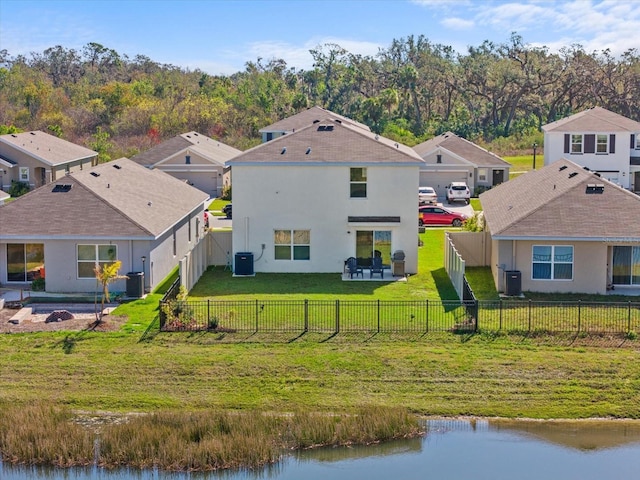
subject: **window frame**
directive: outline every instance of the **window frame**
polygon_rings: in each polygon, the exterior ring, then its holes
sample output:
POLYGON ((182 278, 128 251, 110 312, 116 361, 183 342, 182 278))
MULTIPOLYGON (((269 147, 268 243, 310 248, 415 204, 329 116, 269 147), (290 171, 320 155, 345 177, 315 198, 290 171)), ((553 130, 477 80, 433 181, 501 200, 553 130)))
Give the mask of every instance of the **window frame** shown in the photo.
POLYGON ((118 250, 117 245, 111 244, 76 244, 76 271, 77 279, 81 280, 86 279, 96 279, 94 269, 97 265, 104 266, 114 263, 118 258, 118 250), (92 258, 80 258, 80 247, 93 247, 95 256, 92 258), (100 247, 106 248, 108 250, 113 250, 113 255, 109 254, 108 253, 109 259, 101 261, 100 247), (91 263, 91 275, 81 275, 80 268, 80 264, 85 265, 91 263))
POLYGON ((595 145, 595 153, 601 155, 608 154, 609 152, 609 135, 607 134, 596 134, 595 145), (600 142, 601 138, 604 138, 604 143, 600 142), (601 149, 602 146, 604 146, 604 150, 602 152, 601 149))
POLYGON ((274 261, 311 261, 311 229, 274 229, 274 261))
POLYGON ((350 198, 367 198, 367 167, 350 167, 349 173, 350 189, 350 198))
POLYGON ((570 149, 569 154, 580 154, 584 153, 584 134, 571 134, 570 141, 570 149), (579 146, 579 150, 574 147, 579 146))
POLYGON ((479 168, 478 171, 478 181, 486 182, 488 177, 488 168, 479 168))
POLYGON ((573 245, 532 245, 531 264, 531 279, 538 281, 573 281, 574 277, 575 250, 573 245), (571 251, 571 261, 562 261, 556 258, 559 255, 567 255, 565 254, 556 254, 556 249, 560 249, 563 248, 569 248, 571 251), (549 265, 549 277, 536 276, 536 265, 549 265), (536 248, 550 249, 549 260, 537 258, 536 260, 536 248), (567 266, 565 265, 570 265, 571 269, 571 273, 570 277, 564 277, 558 275, 560 269, 555 267, 567 266))

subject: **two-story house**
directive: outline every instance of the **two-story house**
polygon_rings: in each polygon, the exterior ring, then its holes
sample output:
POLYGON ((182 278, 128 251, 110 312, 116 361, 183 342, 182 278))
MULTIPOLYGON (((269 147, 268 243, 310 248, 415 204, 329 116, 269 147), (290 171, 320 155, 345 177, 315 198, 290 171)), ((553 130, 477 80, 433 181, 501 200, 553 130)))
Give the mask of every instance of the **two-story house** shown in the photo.
POLYGON ((229 174, 224 163, 242 152, 235 148, 194 131, 193 131, 178 135, 159 144, 131 158, 135 162, 148 168, 160 170, 183 181, 208 194, 211 198, 220 197, 223 187, 230 184, 229 174))
POLYGON ((26 183, 33 189, 64 177, 68 173, 77 172, 97 165, 98 159, 98 153, 89 149, 41 131, 32 131, 20 133, 7 134, 0 136, 0 189, 8 191, 12 181, 26 183))
POLYGON ((233 241, 234 261, 239 251, 252 253, 254 272, 321 273, 343 272, 345 260, 350 257, 365 258, 381 255, 383 264, 390 264, 393 252, 404 251, 406 273, 416 273, 417 267, 418 230, 417 212, 419 172, 423 160, 410 148, 336 118, 326 117, 246 151, 228 162, 234 179, 233 204, 233 241))
POLYGON ((640 192, 640 123, 600 107, 595 107, 541 127, 544 133, 544 160, 545 166, 562 158, 566 158, 601 175, 601 177, 632 191, 640 192))

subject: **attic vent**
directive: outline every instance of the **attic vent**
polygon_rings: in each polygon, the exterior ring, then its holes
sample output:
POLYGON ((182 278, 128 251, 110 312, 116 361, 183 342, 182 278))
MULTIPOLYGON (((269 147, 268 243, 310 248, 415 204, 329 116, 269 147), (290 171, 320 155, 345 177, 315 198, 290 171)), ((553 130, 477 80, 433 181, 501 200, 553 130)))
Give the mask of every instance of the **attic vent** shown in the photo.
POLYGON ((53 187, 52 192, 56 193, 57 192, 69 192, 72 187, 72 185, 70 184, 58 184, 53 187))
POLYGON ((313 124, 319 123, 320 121, 321 120, 317 120, 317 119, 313 121, 313 124))
POLYGON ((311 150, 311 147, 308 147, 305 153, 306 155, 310 154, 311 150))
POLYGON ((602 184, 587 184, 586 190, 586 194, 602 194, 604 191, 604 185, 602 184))
POLYGON ((120 165, 116 164, 115 164, 112 166, 116 169, 120 170, 122 167, 120 165))
POLYGON ((96 172, 90 172, 91 175, 95 177, 99 177, 100 175, 100 173, 96 172))
POLYGON ((285 154, 287 150, 286 147, 283 147, 281 151, 281 155, 285 154))
POLYGON ((577 172, 573 172, 569 174, 568 178, 572 178, 576 176, 577 175, 579 174, 577 172))
POLYGON ((31 135, 35 136, 37 134, 34 132, 30 132, 31 135))
POLYGON ((560 171, 562 171, 566 169, 567 167, 568 166, 564 165, 560 167, 559 170, 560 171))

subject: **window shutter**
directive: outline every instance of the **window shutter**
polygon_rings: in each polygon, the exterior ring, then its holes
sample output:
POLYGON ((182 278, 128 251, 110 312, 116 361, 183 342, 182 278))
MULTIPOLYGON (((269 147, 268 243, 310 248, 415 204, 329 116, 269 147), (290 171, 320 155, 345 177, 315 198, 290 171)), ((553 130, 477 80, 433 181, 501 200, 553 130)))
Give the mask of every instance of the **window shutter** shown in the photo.
POLYGON ((584 153, 595 153, 595 134, 586 134, 584 137, 584 153))
POLYGON ((632 134, 630 136, 630 149, 634 149, 635 147, 635 136, 636 135, 632 134))
POLYGON ((565 134, 564 137, 564 153, 569 153, 570 151, 570 134, 565 134))
POLYGON ((615 154, 615 134, 610 134, 609 143, 609 153, 613 154, 614 152, 615 154))

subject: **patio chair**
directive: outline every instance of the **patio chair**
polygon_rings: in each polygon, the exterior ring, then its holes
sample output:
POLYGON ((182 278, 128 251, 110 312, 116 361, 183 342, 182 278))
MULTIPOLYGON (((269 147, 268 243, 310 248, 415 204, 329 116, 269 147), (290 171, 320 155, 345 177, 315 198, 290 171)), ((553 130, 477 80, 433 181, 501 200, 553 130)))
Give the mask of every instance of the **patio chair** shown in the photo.
POLYGON ((359 275, 363 278, 363 268, 357 264, 357 259, 354 257, 349 257, 347 260, 347 267, 350 278, 353 278, 353 275, 359 275))
POLYGON ((370 274, 370 278, 373 278, 374 273, 375 274, 380 274, 381 278, 385 277, 384 276, 384 271, 381 257, 376 256, 374 257, 373 257, 371 261, 370 274))

